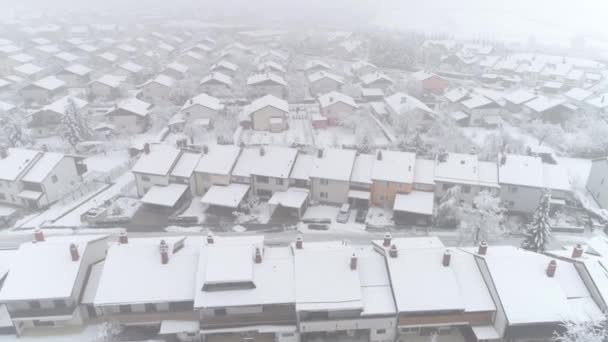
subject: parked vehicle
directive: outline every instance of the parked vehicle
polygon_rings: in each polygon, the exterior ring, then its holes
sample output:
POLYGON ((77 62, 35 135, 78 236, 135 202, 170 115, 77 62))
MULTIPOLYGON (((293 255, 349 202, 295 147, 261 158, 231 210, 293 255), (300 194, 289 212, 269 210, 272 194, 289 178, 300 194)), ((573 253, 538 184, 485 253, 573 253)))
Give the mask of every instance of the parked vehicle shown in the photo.
POLYGON ((346 203, 342 205, 339 211, 337 216, 336 221, 340 223, 345 223, 349 220, 350 214, 350 204, 348 203, 346 203))
POLYGON ((368 209, 358 209, 356 214, 355 221, 355 222, 360 223, 365 223, 366 221, 367 216, 368 212, 368 209))
POLYGON ((328 230, 329 228, 329 226, 325 224, 309 224, 308 227, 309 229, 314 230, 328 230))

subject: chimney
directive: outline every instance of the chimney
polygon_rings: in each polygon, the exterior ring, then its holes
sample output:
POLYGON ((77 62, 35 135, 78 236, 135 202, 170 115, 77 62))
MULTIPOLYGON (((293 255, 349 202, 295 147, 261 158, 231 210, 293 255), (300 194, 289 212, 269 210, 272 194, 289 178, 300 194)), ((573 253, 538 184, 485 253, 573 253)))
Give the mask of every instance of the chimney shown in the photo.
POLYGON ((398 252, 397 248, 395 244, 392 244, 390 248, 389 249, 389 256, 392 258, 397 258, 398 254, 398 252))
POLYGON ((572 258, 579 258, 581 257, 583 253, 583 249, 581 244, 577 244, 574 248, 572 252, 572 258))
POLYGON ((383 239, 383 247, 389 247, 391 246, 392 234, 390 232, 386 232, 383 239))
POLYGON ((210 231, 207 235, 206 240, 208 244, 213 244, 214 242, 214 237, 210 231))
POLYGON ((507 160, 506 154, 501 154, 500 160, 500 164, 501 166, 506 164, 506 158, 507 160))
POLYGON ((382 151, 380 150, 378 151, 376 156, 378 161, 381 161, 383 157, 382 155, 382 151))
POLYGON ((554 259, 549 262, 549 263, 546 270, 546 273, 548 277, 553 278, 555 274, 557 266, 557 263, 555 259, 554 259))
POLYGON ((145 154, 149 154, 150 152, 150 145, 149 143, 145 143, 144 146, 144 152, 145 154))
POLYGON ((0 146, 0 159, 4 159, 7 158, 8 154, 8 150, 6 146, 0 146))
POLYGON ((203 154, 206 154, 204 155, 208 154, 209 150, 209 147, 207 145, 203 145, 202 151, 203 149, 203 154))
POLYGON ((451 254, 450 250, 446 250, 443 255, 442 261, 442 265, 445 267, 448 267, 450 264, 451 258, 451 254))
POLYGON ((78 261, 79 259, 79 252, 77 246, 73 243, 71 243, 69 248, 70 250, 71 257, 72 261, 78 261))
POLYGON ((165 240, 162 240, 161 239, 159 248, 161 256, 161 263, 163 264, 167 264, 169 260, 168 249, 167 242, 166 244, 165 240))
POLYGON ((303 249, 303 240, 302 236, 297 236, 295 242, 296 249, 303 249))
POLYGON ((482 255, 487 255, 488 245, 486 241, 482 241, 479 245, 477 254, 482 255))
POLYGON ((41 148, 43 152, 47 152, 49 151, 48 149, 48 145, 44 144, 41 146, 41 148))
POLYGON ((263 146, 261 146, 259 150, 259 154, 260 156, 264 156, 265 154, 265 150, 263 146))
POLYGON ((255 263, 259 264, 262 263, 262 256, 260 248, 256 247, 255 254, 255 263))
POLYGON ((319 149, 317 152, 318 159, 319 158, 323 158, 324 153, 323 149, 319 149))
POLYGON ((353 253, 350 259, 350 269, 352 270, 356 270, 357 268, 357 261, 358 261, 357 257, 355 253, 353 253))
POLYGON ((45 241, 44 233, 43 232, 40 228, 36 228, 34 231, 34 240, 37 242, 41 242, 45 241))
POLYGON ((119 234, 119 243, 122 244, 128 244, 128 236, 126 230, 122 230, 119 234))

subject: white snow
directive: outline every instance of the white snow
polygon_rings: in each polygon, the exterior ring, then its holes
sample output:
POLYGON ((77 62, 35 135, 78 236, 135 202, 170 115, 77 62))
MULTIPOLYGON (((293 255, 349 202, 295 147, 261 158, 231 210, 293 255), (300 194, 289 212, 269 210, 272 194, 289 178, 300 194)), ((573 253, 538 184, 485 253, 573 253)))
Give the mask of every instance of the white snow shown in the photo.
POLYGON ((214 185, 207 191, 201 199, 201 203, 223 207, 233 208, 237 208, 249 190, 249 185, 233 183, 226 186, 214 185))
POLYGON ((171 183, 165 186, 155 185, 151 187, 141 199, 141 202, 154 205, 166 207, 174 207, 178 201, 188 189, 188 185, 182 184, 171 183))

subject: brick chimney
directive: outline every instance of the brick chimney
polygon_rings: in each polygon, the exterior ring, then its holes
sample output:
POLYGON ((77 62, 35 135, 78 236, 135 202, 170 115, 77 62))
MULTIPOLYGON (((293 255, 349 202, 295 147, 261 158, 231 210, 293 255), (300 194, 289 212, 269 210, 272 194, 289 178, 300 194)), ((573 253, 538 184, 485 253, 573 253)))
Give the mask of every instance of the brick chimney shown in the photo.
POLYGON ((34 231, 34 240, 37 242, 41 242, 45 241, 44 233, 43 232, 40 228, 36 228, 34 231))
POLYGON ((555 259, 554 259, 549 262, 549 263, 546 270, 546 273, 548 277, 553 278, 555 274, 557 266, 557 263, 555 259))
POLYGON ((450 264, 451 258, 451 254, 450 250, 446 250, 443 255, 442 261, 442 265, 445 267, 448 267, 450 264))
POLYGON ((583 254, 583 249, 581 244, 577 244, 573 249, 572 254, 572 258, 580 258, 583 254))
POLYGON ((122 244, 128 244, 128 236, 126 230, 122 230, 119 234, 119 243, 122 244))
POLYGON ((297 236, 295 242, 296 249, 303 249, 303 240, 302 236, 297 236))
POLYGON ((78 247, 73 243, 71 243, 69 249, 70 249, 71 259, 73 261, 78 261, 79 259, 79 254, 78 247))
POLYGON ((161 240, 160 243, 159 249, 161 256, 161 263, 163 264, 167 264, 169 261, 168 248, 167 244, 165 240, 161 240))
POLYGON ((255 252, 255 263, 259 264, 262 263, 262 254, 260 248, 256 247, 255 252))
POLYGON ((0 159, 4 159, 8 157, 8 148, 5 146, 0 146, 0 159))
POLYGON ((323 158, 324 154, 324 153, 323 149, 319 149, 317 152, 317 157, 319 158, 323 158))
POLYGON ((350 269, 352 270, 356 270, 357 268, 357 263, 358 259, 355 253, 353 253, 350 259, 350 269))
POLYGON ((477 254, 482 255, 487 255, 488 245, 486 241, 482 241, 479 245, 477 254))
POLYGON ((390 232, 386 232, 383 239, 383 247, 389 247, 391 246, 392 234, 390 232))
POLYGON ((398 256, 398 252, 397 248, 395 244, 392 244, 390 248, 389 249, 389 256, 392 258, 397 258, 398 256))
POLYGON ((214 242, 214 237, 212 233, 210 231, 207 235, 206 240, 208 244, 213 244, 214 242))
POLYGON ((149 143, 145 143, 144 146, 144 152, 145 154, 149 154, 150 152, 150 145, 149 143))

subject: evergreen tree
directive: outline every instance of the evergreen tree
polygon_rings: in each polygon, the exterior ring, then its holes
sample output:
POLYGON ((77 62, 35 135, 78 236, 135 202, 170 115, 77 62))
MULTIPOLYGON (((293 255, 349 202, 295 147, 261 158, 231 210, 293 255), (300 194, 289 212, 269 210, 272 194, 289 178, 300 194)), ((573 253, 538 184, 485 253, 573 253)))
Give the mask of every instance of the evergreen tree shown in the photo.
POLYGON ((551 237, 551 228, 549 222, 549 218, 550 202, 551 196, 549 191, 545 191, 541 197, 535 212, 531 223, 526 233, 526 236, 522 244, 522 248, 536 252, 544 252, 551 237))
POLYGON ((25 145, 26 141, 26 138, 22 129, 20 125, 19 125, 13 121, 6 119, 0 121, 0 124, 3 128, 2 132, 6 140, 9 147, 17 147, 25 145))
POLYGON ((73 99, 69 97, 65 112, 62 118, 61 123, 61 130, 70 145, 74 147, 80 142, 87 140, 90 137, 91 133, 87 120, 80 114, 77 106, 73 99))

